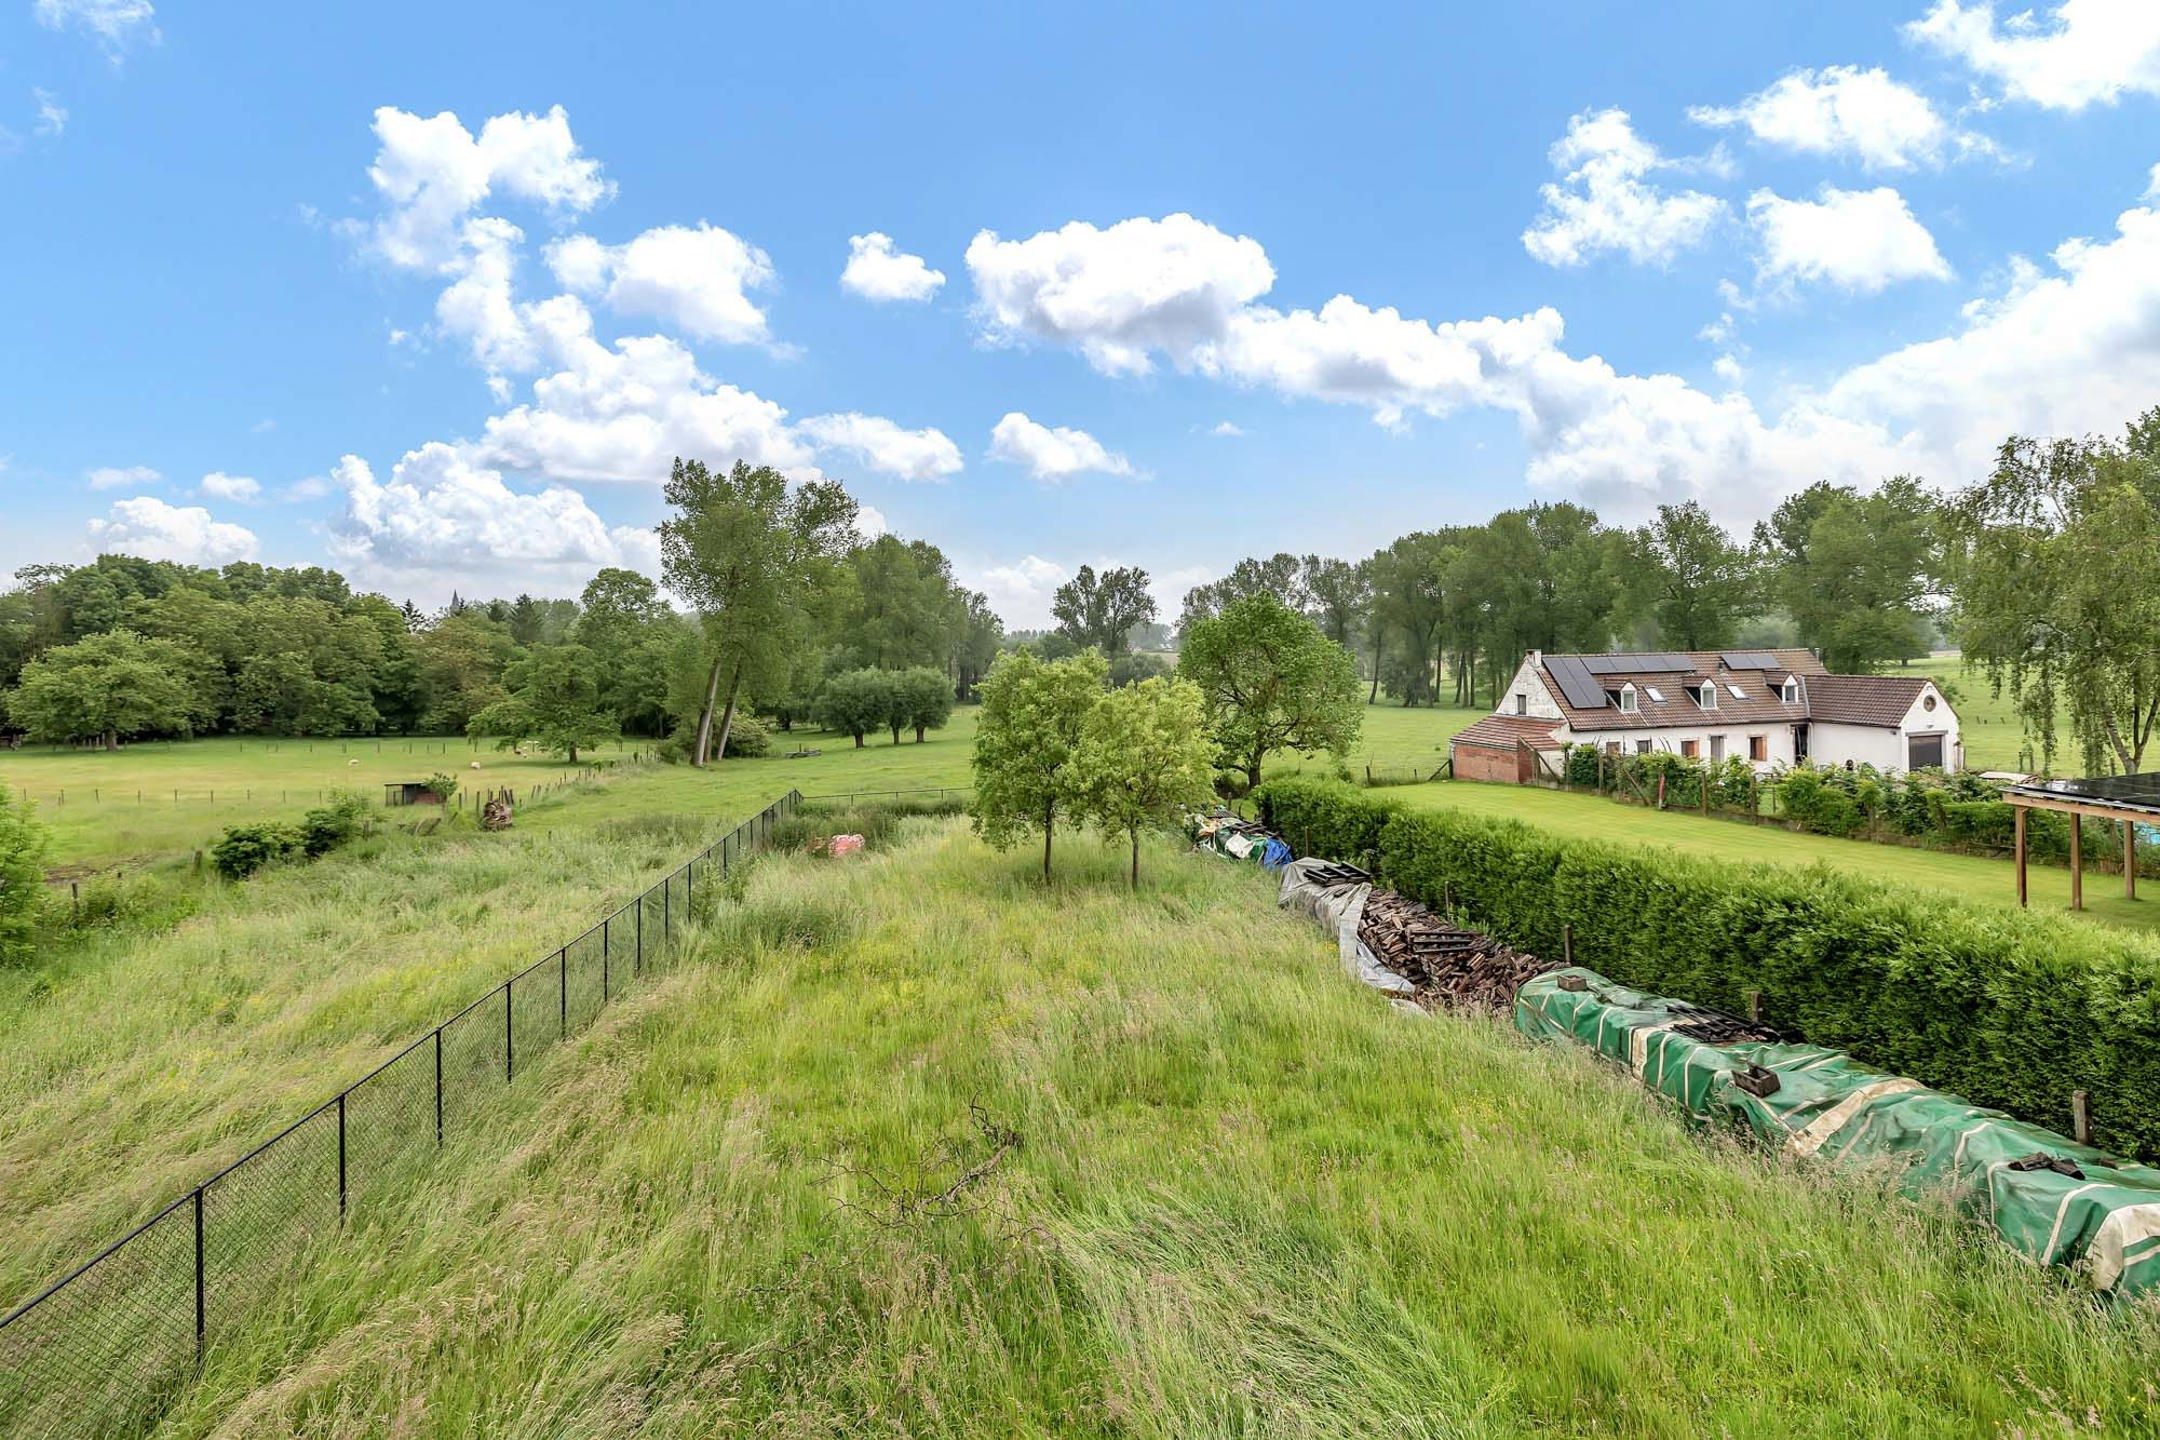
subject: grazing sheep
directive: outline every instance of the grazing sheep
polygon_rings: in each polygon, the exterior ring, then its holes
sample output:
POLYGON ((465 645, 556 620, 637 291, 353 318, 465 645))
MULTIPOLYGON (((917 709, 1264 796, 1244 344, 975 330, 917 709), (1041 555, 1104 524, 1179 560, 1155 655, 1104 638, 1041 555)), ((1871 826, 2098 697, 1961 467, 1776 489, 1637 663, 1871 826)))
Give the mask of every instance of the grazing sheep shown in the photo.
POLYGON ((476 760, 470 763, 470 768, 476 771, 482 769, 482 763, 476 760))
POLYGON ((361 762, 355 757, 354 759, 348 759, 348 767, 356 766, 361 762))

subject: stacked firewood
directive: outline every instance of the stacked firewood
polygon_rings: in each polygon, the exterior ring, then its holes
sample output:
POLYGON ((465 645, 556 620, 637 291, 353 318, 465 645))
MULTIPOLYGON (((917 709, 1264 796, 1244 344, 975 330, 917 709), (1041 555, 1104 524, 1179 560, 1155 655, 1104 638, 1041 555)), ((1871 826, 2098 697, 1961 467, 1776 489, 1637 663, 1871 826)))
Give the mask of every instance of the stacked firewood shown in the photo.
POLYGON ((505 788, 487 795, 482 809, 480 823, 484 831, 499 831, 511 828, 514 814, 514 796, 509 789, 505 788))
POLYGON ((1534 957, 1513 951, 1489 936, 1452 927, 1426 906, 1390 891, 1375 890, 1366 901, 1358 937, 1380 962, 1417 986, 1420 1002, 1503 1013, 1511 1010, 1517 988, 1526 980, 1554 967, 1534 957))

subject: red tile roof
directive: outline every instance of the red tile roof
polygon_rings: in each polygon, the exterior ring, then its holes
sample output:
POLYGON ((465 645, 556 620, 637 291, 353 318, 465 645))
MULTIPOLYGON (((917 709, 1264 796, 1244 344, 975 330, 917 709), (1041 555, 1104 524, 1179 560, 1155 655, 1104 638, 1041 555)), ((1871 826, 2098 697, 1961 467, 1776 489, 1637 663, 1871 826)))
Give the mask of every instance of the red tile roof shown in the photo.
POLYGON ((1604 732, 1816 721, 1896 728, 1928 682, 1924 677, 1830 675, 1815 655, 1802 648, 1757 652, 1776 662, 1773 669, 1730 669, 1725 664, 1726 651, 1663 652, 1541 657, 1541 678, 1572 730, 1604 732), (1596 685, 1609 694, 1632 682, 1636 688, 1637 711, 1624 713, 1613 703, 1592 707, 1574 705, 1551 671, 1552 661, 1597 661, 1596 685), (1717 684, 1716 709, 1707 711, 1700 703, 1700 688, 1707 679, 1717 684), (1797 703, 1785 703, 1782 688, 1786 678, 1797 676, 1802 690, 1797 703))
POLYGON ((1927 678, 1889 675, 1824 675, 1805 679, 1811 719, 1818 721, 1896 729, 1928 684, 1927 678))
POLYGON ((1565 748, 1554 733, 1557 721, 1536 717, 1497 714, 1484 717, 1456 734, 1451 743, 1513 750, 1525 741, 1537 750, 1557 750, 1565 748))

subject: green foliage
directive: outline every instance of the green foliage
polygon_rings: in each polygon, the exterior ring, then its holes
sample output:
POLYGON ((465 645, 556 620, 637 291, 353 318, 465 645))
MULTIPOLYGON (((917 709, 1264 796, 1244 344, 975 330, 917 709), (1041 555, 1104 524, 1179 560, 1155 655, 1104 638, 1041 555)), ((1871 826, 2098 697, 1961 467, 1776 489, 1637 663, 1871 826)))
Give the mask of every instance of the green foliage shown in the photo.
POLYGON ((119 740, 145 734, 187 734, 206 715, 204 701, 193 680, 202 658, 171 642, 118 629, 51 650, 24 667, 18 687, 7 703, 10 717, 36 739, 56 741, 100 737, 111 749, 119 740))
POLYGON ((1186 680, 1157 677, 1108 692, 1087 712, 1074 761, 1077 811, 1109 834, 1123 834, 1130 844, 1130 883, 1139 885, 1140 834, 1146 827, 1168 823, 1181 811, 1203 805, 1212 795, 1212 745, 1205 727, 1204 702, 1198 687, 1186 680))
POLYGON ((444 772, 433 773, 424 783, 427 789, 435 794, 446 807, 453 804, 460 789, 460 782, 457 776, 444 772))
POLYGON ((1050 876, 1054 829, 1060 816, 1072 813, 1080 798, 1076 760, 1086 718, 1105 690, 1107 666, 1100 652, 1090 649, 1063 660, 1046 663, 1025 650, 1006 653, 993 665, 981 688, 982 706, 971 764, 976 789, 972 811, 976 832, 997 849, 1006 849, 1028 833, 1042 833, 1044 879, 1050 876))
POLYGON ((304 853, 308 859, 319 858, 366 832, 372 812, 367 802, 361 795, 348 793, 339 796, 328 804, 305 812, 298 827, 304 853))
POLYGON ((49 834, 37 817, 31 802, 12 793, 6 785, 0 785, 0 964, 10 964, 26 958, 43 893, 43 866, 49 845, 49 834))
POLYGON ((913 728, 917 743, 923 743, 928 729, 944 727, 956 703, 952 683, 941 670, 919 665, 901 673, 894 681, 894 712, 899 718, 894 737, 897 744, 899 727, 913 728))
POLYGON ((1150 679, 1174 673, 1175 666, 1160 655, 1145 653, 1129 653, 1119 656, 1110 663, 1107 682, 1114 688, 1122 688, 1150 679))
POLYGON ((1226 764, 1243 772, 1249 784, 1259 784, 1263 760, 1270 752, 1292 750, 1309 755, 1325 750, 1341 757, 1357 739, 1363 720, 1363 699, 1353 658, 1308 619, 1264 592, 1232 602, 1217 617, 1196 622, 1184 639, 1178 672, 1201 689, 1211 731, 1226 764))
POLYGON ((1982 669, 1998 695, 2007 688, 2048 764, 2058 750, 2057 714, 2067 712, 2082 769, 2145 770, 2151 744, 2160 727, 2160 517, 2160 408, 2133 422, 2122 441, 2009 439, 2001 448, 1993 474, 1959 495, 1946 514, 1955 594, 1954 627, 1967 662, 1982 669))
POLYGON ((1112 659, 1127 653, 1129 635, 1135 626, 1154 620, 1157 608, 1149 587, 1149 577, 1143 569, 1122 567, 1106 570, 1098 576, 1091 566, 1082 565, 1073 579, 1057 587, 1052 607, 1059 631, 1078 648, 1094 647, 1112 659))
POLYGON ((1636 534, 1629 568, 1638 606, 1655 621, 1663 643, 1684 650, 1716 649, 1730 644, 1740 625, 1760 604, 1759 578, 1750 557, 1710 516, 1698 501, 1660 506, 1655 520, 1636 534))
POLYGON ((893 673, 873 668, 864 668, 828 677, 817 701, 818 720, 825 728, 852 736, 857 747, 861 749, 868 734, 889 723, 896 708, 896 685, 893 673))
POLYGON ((1925 655, 1933 616, 1930 594, 1939 568, 1936 502, 1916 480, 1903 476, 1890 479, 1868 494, 1823 481, 1787 498, 1755 532, 1755 549, 1768 570, 1769 591, 1792 618, 1801 642, 1816 650, 1834 673, 1865 673, 1889 661, 1925 655))
POLYGON ((726 755, 749 758, 763 757, 771 752, 771 733, 760 719, 750 715, 739 713, 733 719, 728 731, 726 755))
POLYGON ((1412 813, 1339 786, 1291 777, 1257 791, 1266 820, 1309 853, 1356 859, 1371 852, 1385 881, 1537 955, 1559 958, 1562 926, 1571 927, 1575 960, 1627 984, 1738 1012, 1759 991, 1766 1020, 1816 1043, 1846 1048, 1868 1063, 2066 1131, 2073 1089, 2093 1091, 2099 1142, 2137 1158, 2160 1154, 2160 946, 2046 917, 1992 910, 1816 870, 1740 867, 1556 836, 1516 823, 1441 811, 1412 813))
POLYGON ((467 727, 470 734, 499 736, 502 749, 530 740, 575 764, 580 748, 589 748, 620 736, 615 716, 603 707, 600 666, 595 656, 582 644, 537 647, 513 663, 504 676, 511 694, 472 717, 467 727))
POLYGON ((306 855, 305 840, 299 828, 285 823, 265 822, 229 827, 211 850, 211 858, 218 873, 231 881, 246 879, 270 865, 302 858, 306 855))

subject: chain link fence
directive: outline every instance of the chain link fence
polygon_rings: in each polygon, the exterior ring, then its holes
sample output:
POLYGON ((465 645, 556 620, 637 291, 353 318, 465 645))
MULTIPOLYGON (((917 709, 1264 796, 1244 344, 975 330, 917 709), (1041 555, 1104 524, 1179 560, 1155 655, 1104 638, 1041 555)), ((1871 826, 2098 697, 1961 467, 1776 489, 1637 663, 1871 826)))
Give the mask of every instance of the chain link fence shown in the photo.
POLYGON ((673 963, 683 929, 742 855, 768 841, 776 822, 794 813, 804 798, 792 790, 598 924, 504 981, 269 1140, 227 1166, 0 1320, 0 1435, 60 1439, 136 1435, 150 1428, 193 1374, 211 1340, 262 1303, 302 1263, 312 1240, 337 1231, 355 1207, 400 1191, 428 1166, 446 1139, 480 1123, 484 1109, 550 1048, 593 1021, 611 1000, 647 973, 673 963))

